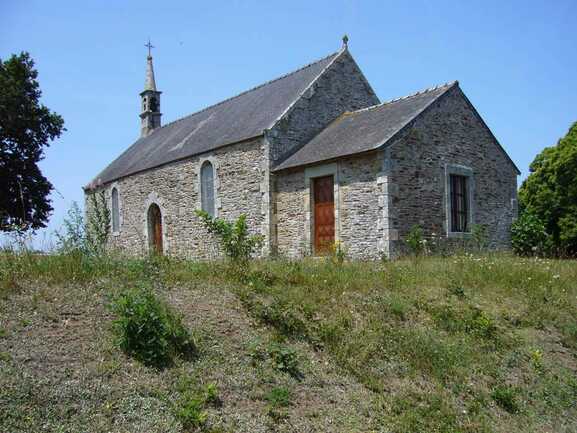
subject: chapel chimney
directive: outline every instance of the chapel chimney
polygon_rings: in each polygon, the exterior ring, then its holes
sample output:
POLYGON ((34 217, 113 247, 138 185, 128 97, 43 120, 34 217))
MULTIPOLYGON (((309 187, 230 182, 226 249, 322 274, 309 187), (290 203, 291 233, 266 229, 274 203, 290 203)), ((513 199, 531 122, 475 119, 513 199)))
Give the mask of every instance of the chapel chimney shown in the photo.
POLYGON ((153 130, 161 126, 160 97, 161 92, 156 89, 153 65, 151 53, 151 48, 154 48, 149 41, 145 46, 148 48, 147 64, 144 90, 140 93, 141 99, 141 112, 140 116, 141 120, 141 137, 145 137, 150 134, 153 130))

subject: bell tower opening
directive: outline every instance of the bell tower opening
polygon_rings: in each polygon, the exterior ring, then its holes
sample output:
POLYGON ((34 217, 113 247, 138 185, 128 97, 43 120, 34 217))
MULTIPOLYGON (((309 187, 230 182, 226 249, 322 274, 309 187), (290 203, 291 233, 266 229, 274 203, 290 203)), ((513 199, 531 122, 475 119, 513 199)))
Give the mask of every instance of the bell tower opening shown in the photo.
POLYGON ((146 74, 144 90, 140 93, 142 110, 140 115, 141 121, 141 137, 144 137, 148 135, 154 130, 161 126, 160 98, 161 92, 156 89, 156 86, 153 65, 153 59, 151 55, 151 49, 155 47, 149 41, 145 45, 148 49, 146 74))

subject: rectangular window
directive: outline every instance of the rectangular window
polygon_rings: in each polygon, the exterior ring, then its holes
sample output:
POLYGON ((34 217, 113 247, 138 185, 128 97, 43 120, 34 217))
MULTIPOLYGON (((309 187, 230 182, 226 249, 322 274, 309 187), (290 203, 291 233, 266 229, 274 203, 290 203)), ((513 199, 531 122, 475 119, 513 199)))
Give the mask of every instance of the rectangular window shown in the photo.
POLYGON ((466 176, 450 174, 450 201, 451 217, 450 224, 452 232, 469 232, 469 200, 468 177, 466 176))

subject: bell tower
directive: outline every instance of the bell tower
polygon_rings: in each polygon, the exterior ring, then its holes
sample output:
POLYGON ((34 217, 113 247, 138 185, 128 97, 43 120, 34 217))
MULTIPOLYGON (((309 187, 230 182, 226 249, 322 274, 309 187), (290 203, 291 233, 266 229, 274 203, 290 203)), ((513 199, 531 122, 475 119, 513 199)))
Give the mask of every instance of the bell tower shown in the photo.
POLYGON ((155 129, 160 127, 161 125, 160 98, 161 92, 156 89, 155 79, 151 51, 153 47, 149 41, 145 46, 149 49, 148 50, 146 74, 144 90, 140 93, 141 99, 141 112, 140 116, 141 120, 141 137, 144 137, 148 135, 155 129))

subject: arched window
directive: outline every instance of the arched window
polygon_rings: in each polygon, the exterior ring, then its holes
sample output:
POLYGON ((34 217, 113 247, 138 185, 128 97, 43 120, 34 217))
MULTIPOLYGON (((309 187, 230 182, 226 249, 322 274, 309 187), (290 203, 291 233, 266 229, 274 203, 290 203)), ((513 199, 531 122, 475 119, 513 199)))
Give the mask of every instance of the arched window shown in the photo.
POLYGON ((209 161, 205 161, 201 167, 201 207, 203 211, 207 212, 210 216, 215 216, 214 171, 214 167, 209 161))
POLYGON ((113 233, 119 232, 120 221, 119 208, 119 199, 118 192, 117 188, 113 188, 111 195, 111 208, 112 218, 112 229, 113 233))

